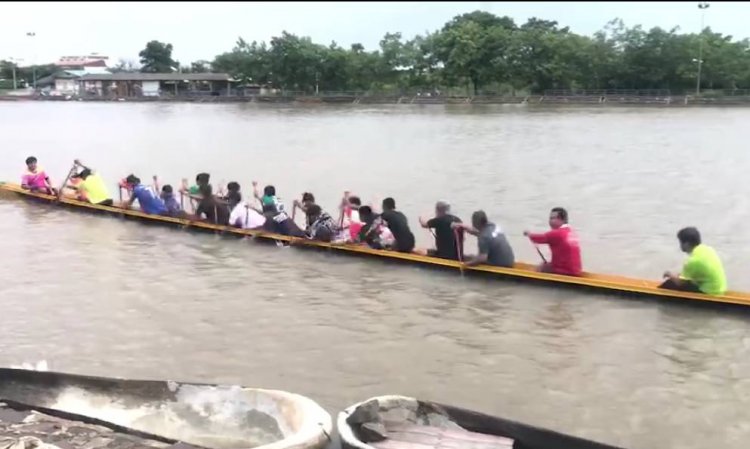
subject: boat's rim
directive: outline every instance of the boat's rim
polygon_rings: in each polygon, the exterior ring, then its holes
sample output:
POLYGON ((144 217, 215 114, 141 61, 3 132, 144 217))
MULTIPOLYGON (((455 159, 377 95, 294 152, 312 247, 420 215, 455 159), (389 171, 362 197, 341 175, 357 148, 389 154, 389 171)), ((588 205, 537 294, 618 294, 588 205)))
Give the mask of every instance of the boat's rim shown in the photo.
MULTIPOLYGON (((326 441, 330 441, 333 428, 332 416, 316 402, 307 396, 283 390, 252 387, 239 385, 219 384, 156 379, 133 379, 116 376, 109 377, 101 376, 95 376, 55 371, 42 371, 19 368, 9 368, 1 367, 0 372, 39 373, 81 380, 96 380, 119 381, 139 383, 164 383, 172 390, 172 385, 208 388, 238 388, 242 391, 259 393, 271 398, 276 398, 291 402, 302 417, 302 421, 298 430, 280 440, 261 446, 256 446, 252 449, 291 449, 323 447, 326 441)), ((47 407, 52 410, 68 413, 72 413, 64 410, 47 407)), ((119 426, 119 424, 104 420, 106 422, 119 426)), ((88 418, 100 419, 93 415, 88 418)))
POLYGON ((382 401, 410 401, 419 402, 419 400, 413 397, 398 395, 383 395, 372 397, 354 404, 346 408, 340 412, 337 417, 337 431, 342 441, 351 446, 360 449, 378 449, 363 442, 356 437, 352 428, 347 421, 352 412, 358 407, 368 402, 375 400, 379 403, 382 401))
POLYGON ((252 449, 280 449, 303 448, 321 447, 325 441, 330 441, 333 428, 332 416, 326 411, 316 402, 310 398, 303 395, 282 390, 270 390, 259 388, 245 387, 241 387, 271 396, 275 396, 288 399, 298 406, 303 416, 303 422, 299 430, 281 440, 265 445, 256 447, 252 449))

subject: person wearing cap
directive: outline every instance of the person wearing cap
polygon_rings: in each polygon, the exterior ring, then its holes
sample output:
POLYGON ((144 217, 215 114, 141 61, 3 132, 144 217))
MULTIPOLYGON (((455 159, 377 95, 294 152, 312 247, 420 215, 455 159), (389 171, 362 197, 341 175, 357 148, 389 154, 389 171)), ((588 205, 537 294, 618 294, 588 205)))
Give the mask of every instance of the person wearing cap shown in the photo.
POLYGON ((463 260, 463 252, 464 236, 463 229, 454 230, 452 226, 455 223, 463 223, 460 219, 450 213, 450 205, 444 201, 437 201, 435 208, 435 217, 427 221, 420 217, 419 220, 422 227, 426 229, 435 229, 435 241, 436 249, 430 249, 426 251, 426 255, 445 259, 456 260, 463 260))
POLYGON ((44 170, 37 165, 37 157, 31 156, 25 160, 27 170, 22 177, 21 187, 32 192, 42 192, 50 194, 56 194, 56 189, 51 185, 49 177, 44 170))
POLYGON ((129 191, 132 191, 130 198, 122 206, 128 210, 137 200, 142 211, 148 214, 159 215, 168 215, 168 210, 163 200, 155 195, 151 189, 142 184, 140 179, 133 174, 129 174, 125 179, 129 191))
POLYGON ((512 268, 515 261, 513 251, 500 227, 489 221, 485 211, 479 210, 473 213, 472 218, 472 226, 468 226, 462 223, 455 223, 451 226, 455 229, 462 229, 471 234, 477 236, 478 248, 478 255, 465 258, 464 266, 473 266, 483 264, 512 268))
POLYGON ((105 183, 99 174, 91 169, 81 164, 79 160, 75 160, 75 164, 82 168, 81 172, 72 176, 73 179, 81 179, 77 184, 70 183, 68 187, 81 193, 90 203, 99 205, 110 206, 114 204, 105 183))

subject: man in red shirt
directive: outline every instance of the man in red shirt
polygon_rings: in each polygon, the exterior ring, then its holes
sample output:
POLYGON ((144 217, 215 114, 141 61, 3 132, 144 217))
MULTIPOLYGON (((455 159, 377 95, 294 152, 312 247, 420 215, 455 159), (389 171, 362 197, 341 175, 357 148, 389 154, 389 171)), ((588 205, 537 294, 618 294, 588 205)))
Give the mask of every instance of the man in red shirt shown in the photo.
POLYGON ((582 272, 581 254, 578 237, 571 227, 568 224, 568 213, 564 208, 556 207, 551 210, 549 220, 549 224, 552 229, 545 233, 531 233, 525 230, 524 235, 528 237, 533 242, 537 244, 545 244, 549 245, 552 255, 552 259, 550 263, 543 263, 539 268, 540 271, 551 273, 564 275, 579 276, 582 272))

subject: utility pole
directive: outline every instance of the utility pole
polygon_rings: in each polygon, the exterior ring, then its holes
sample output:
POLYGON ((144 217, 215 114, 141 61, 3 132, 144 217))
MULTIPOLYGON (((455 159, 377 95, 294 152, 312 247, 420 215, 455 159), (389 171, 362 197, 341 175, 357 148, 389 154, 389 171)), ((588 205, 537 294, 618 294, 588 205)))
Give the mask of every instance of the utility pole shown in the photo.
POLYGON ((698 64, 697 74, 696 89, 696 96, 700 95, 701 80, 702 60, 704 26, 705 10, 709 8, 710 4, 706 2, 698 3, 698 7, 701 13, 701 22, 699 38, 699 51, 697 64, 698 64))
MULTIPOLYGON (((36 73, 36 55, 35 40, 31 42, 33 47, 32 51, 34 54, 32 55, 33 59, 32 61, 33 65, 32 64, 33 87, 35 91, 37 86, 36 73)), ((33 38, 36 36, 35 32, 27 32, 26 35, 28 37, 33 38)))
POLYGON ((17 88, 17 73, 18 63, 24 60, 11 57, 8 59, 11 61, 12 67, 13 85, 13 89, 16 90, 17 88))

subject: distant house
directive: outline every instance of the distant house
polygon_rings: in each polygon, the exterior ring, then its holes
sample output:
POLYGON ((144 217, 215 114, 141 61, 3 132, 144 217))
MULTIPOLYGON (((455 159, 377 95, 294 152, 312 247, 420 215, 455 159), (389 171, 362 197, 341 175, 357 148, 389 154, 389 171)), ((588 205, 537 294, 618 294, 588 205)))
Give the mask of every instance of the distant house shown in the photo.
POLYGON ((82 70, 94 67, 106 68, 109 58, 106 56, 102 56, 95 54, 87 56, 63 56, 54 64, 61 69, 82 70))
POLYGON ((113 74, 85 74, 78 79, 80 93, 87 95, 124 98, 129 97, 187 96, 196 95, 230 95, 234 94, 232 87, 235 82, 227 73, 115 73, 113 74))
POLYGON ((77 95, 79 92, 79 86, 78 79, 83 76, 89 74, 111 74, 106 68, 100 67, 89 67, 89 68, 78 70, 60 70, 49 76, 37 80, 37 88, 52 95, 77 95))

